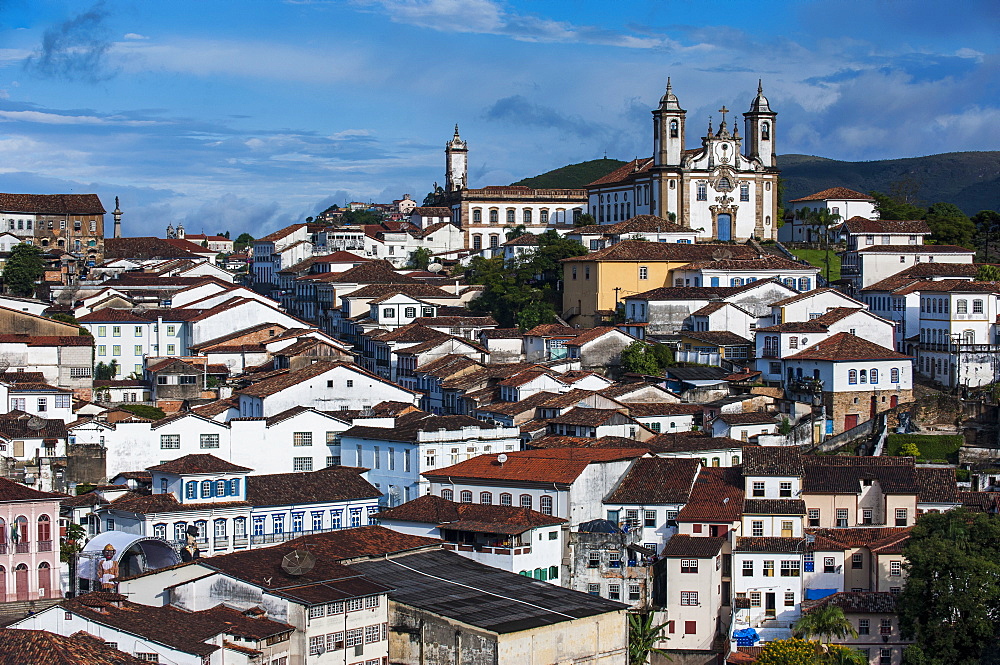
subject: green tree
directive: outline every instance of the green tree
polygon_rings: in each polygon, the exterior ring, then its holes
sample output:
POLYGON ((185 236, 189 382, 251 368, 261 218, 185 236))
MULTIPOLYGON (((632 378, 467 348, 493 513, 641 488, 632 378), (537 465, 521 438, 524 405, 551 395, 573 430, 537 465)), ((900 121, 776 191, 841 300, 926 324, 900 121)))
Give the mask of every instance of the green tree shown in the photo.
POLYGON ((830 644, 833 638, 844 639, 848 637, 857 637, 857 633, 841 608, 829 604, 805 614, 793 626, 793 634, 807 639, 815 637, 826 638, 826 645, 830 644))
POLYGON ((86 538, 86 531, 81 525, 71 522, 66 529, 65 535, 60 538, 60 560, 64 563, 68 563, 73 556, 81 551, 86 538))
POLYGON ((655 654, 671 661, 666 650, 656 645, 662 641, 668 639, 663 633, 668 623, 655 624, 654 613, 630 613, 628 621, 629 631, 629 665, 647 665, 650 654, 655 654))
POLYGON ((114 380, 118 372, 118 365, 117 360, 112 359, 110 363, 98 362, 94 371, 94 379, 101 380, 114 380))
POLYGON ((911 203, 896 199, 889 195, 875 191, 869 193, 876 201, 875 207, 879 214, 879 218, 885 220, 916 220, 923 219, 926 213, 925 209, 911 203))
POLYGON ((341 223, 344 225, 356 225, 379 224, 384 220, 382 213, 370 210, 346 210, 341 217, 341 223))
POLYGON ((508 241, 519 237, 526 234, 527 230, 525 224, 520 224, 516 226, 505 226, 505 239, 508 241))
POLYGON ((897 604, 903 635, 916 641, 910 662, 921 662, 925 665, 978 665, 1000 645, 1000 516, 955 509, 944 513, 927 513, 918 520, 904 549, 908 578, 897 604))
POLYGON ((977 231, 977 244, 983 251, 983 260, 987 262, 991 261, 991 241, 998 230, 1000 230, 1000 212, 989 210, 983 210, 973 215, 971 220, 977 231))
POLYGON ((574 226, 581 227, 593 225, 597 223, 593 215, 589 213, 584 213, 577 218, 574 222, 574 226))
POLYGON ((1000 266, 988 264, 982 264, 977 267, 975 279, 977 281, 1000 281, 1000 266))
POLYGON ((59 312, 48 315, 48 318, 58 321, 75 325, 78 325, 78 321, 71 315, 66 313, 59 312))
POLYGON ((408 267, 420 270, 426 270, 431 261, 431 253, 429 249, 424 247, 420 247, 411 252, 408 263, 408 267))
POLYGON ((956 206, 950 203, 935 203, 927 211, 925 219, 932 232, 931 240, 936 244, 949 245, 956 245, 971 248, 976 229, 971 220, 956 206))
POLYGON ((661 370, 674 365, 675 361, 674 353, 672 348, 664 344, 652 343, 650 346, 652 354, 661 370))
POLYGON ((899 450, 899 455, 904 456, 911 456, 917 458, 921 457, 921 452, 919 448, 915 443, 911 442, 907 442, 902 444, 899 450))
POLYGON ((45 268, 41 250, 36 246, 22 243, 13 247, 3 269, 3 281, 8 292, 13 295, 23 297, 29 297, 33 295, 35 290, 35 283, 43 277, 45 268))
POLYGON ((623 349, 621 353, 621 366, 623 371, 647 375, 658 375, 659 371, 659 365, 655 356, 649 344, 640 340, 636 340, 623 349))
POLYGON ((234 251, 239 252, 243 252, 254 243, 254 237, 248 233, 245 232, 240 234, 234 242, 234 251))
POLYGON ((817 642, 808 641, 796 638, 782 640, 773 640, 766 643, 756 661, 754 665, 815 665, 817 657, 817 642))

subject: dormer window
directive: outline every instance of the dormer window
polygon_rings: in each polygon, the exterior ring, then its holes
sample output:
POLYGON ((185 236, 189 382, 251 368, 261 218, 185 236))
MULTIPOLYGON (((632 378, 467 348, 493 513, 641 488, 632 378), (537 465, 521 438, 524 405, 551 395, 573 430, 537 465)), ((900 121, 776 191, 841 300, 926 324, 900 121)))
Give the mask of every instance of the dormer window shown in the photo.
POLYGON ((211 480, 206 480, 201 482, 201 498, 211 498, 212 496, 213 484, 211 480))

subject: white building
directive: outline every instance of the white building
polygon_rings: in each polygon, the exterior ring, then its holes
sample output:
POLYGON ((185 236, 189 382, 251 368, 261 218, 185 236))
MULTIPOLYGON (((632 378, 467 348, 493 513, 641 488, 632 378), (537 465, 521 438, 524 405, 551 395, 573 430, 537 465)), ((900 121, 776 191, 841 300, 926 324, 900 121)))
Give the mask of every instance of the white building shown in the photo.
MULTIPOLYGON (((778 232, 778 241, 783 242, 821 242, 826 231, 821 227, 799 217, 799 210, 816 211, 824 209, 831 215, 840 220, 862 221, 878 220, 878 213, 875 207, 875 199, 871 196, 842 187, 834 187, 813 194, 788 201, 785 211, 789 218, 778 232)), ((830 229, 830 240, 834 238, 835 230, 830 229)))

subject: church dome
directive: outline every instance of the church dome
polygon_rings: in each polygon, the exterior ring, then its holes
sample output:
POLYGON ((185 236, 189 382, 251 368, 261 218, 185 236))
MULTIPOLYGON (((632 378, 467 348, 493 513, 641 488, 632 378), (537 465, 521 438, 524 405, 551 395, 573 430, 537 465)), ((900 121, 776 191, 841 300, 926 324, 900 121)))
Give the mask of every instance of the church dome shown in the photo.
POLYGON ((769 106, 769 102, 762 92, 762 82, 759 78, 757 95, 751 104, 749 112, 752 113, 770 113, 772 112, 769 106))
POLYGON ((659 106, 660 110, 681 110, 680 108, 678 99, 673 92, 670 77, 668 79, 666 90, 664 94, 661 98, 659 106))

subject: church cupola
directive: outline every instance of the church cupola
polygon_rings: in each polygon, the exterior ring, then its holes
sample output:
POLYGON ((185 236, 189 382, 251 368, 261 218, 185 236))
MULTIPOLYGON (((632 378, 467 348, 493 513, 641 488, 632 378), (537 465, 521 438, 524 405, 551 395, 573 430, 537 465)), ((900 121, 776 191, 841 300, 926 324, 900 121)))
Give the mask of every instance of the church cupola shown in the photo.
POLYGON ((446 192, 452 192, 467 189, 468 165, 468 154, 467 143, 461 139, 458 125, 456 124, 452 140, 446 144, 446 192))
POLYGON ((771 110, 767 99, 763 94, 762 83, 759 79, 757 95, 754 99, 748 112, 744 112, 747 156, 753 159, 758 159, 764 167, 776 167, 776 154, 774 138, 776 113, 771 110))
POLYGON ((678 99, 673 91, 671 81, 668 76, 666 90, 660 100, 658 108, 653 111, 654 125, 654 166, 679 166, 684 149, 685 141, 685 121, 686 111, 680 107, 678 99))

